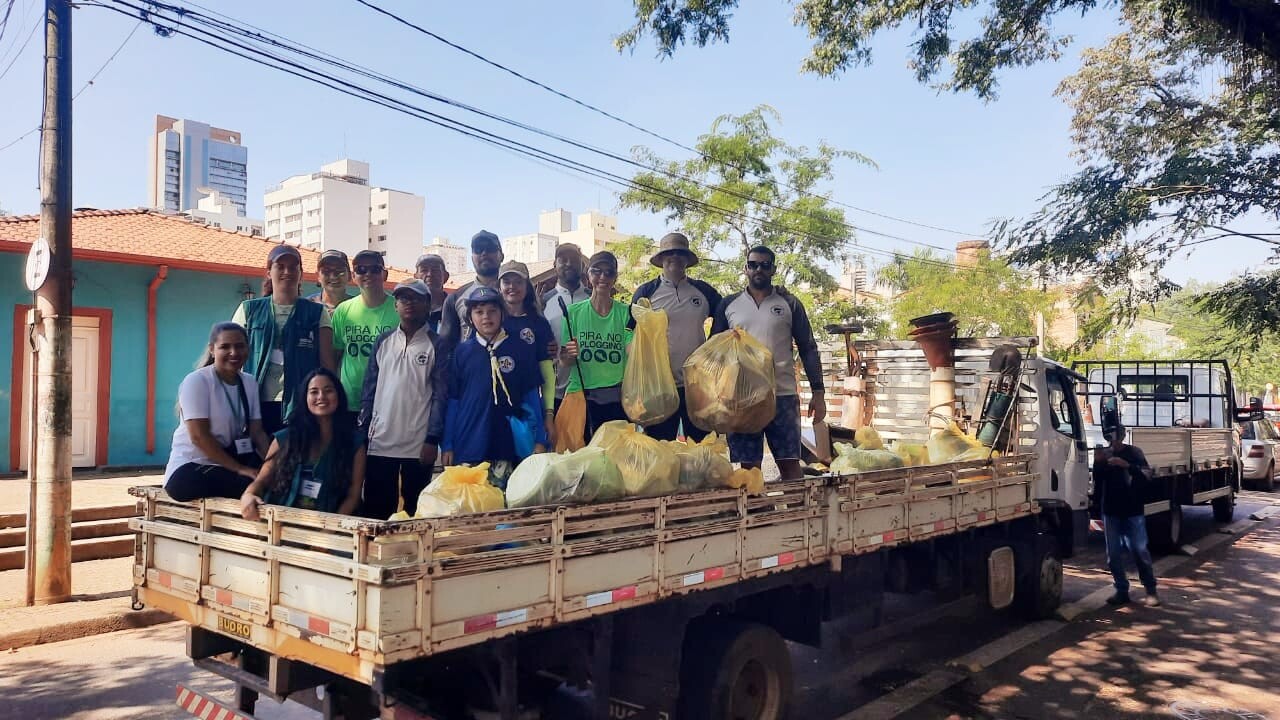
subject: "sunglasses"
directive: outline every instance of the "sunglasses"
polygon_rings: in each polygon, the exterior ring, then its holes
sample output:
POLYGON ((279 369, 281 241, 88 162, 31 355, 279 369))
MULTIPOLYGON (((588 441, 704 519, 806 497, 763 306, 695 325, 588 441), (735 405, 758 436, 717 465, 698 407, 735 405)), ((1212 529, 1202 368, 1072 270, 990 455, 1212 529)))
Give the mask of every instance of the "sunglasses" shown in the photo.
POLYGON ((329 268, 321 268, 318 273, 323 276, 341 276, 347 274, 346 268, 340 267, 333 267, 329 268))
POLYGON ((770 270, 774 268, 775 264, 771 261, 746 261, 746 269, 751 270, 770 270))
POLYGON ((612 277, 616 276, 617 272, 616 270, 609 268, 593 267, 588 270, 590 275, 604 277, 612 277))
POLYGON ((359 264, 354 266, 354 270, 357 275, 374 274, 380 273, 384 270, 384 266, 379 264, 367 265, 359 264))
POLYGON ((502 252, 501 247, 497 246, 486 246, 482 247, 473 247, 472 250, 473 254, 494 254, 502 252))

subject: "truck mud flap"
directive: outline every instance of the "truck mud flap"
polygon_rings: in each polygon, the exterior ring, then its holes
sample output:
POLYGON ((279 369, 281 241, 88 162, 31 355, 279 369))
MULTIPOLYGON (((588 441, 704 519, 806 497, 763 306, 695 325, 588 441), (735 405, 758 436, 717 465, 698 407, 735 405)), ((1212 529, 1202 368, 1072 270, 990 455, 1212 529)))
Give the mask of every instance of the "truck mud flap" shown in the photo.
POLYGON ((221 720, 255 720, 253 715, 243 713, 205 695, 179 684, 176 687, 176 703, 178 707, 194 717, 221 720))

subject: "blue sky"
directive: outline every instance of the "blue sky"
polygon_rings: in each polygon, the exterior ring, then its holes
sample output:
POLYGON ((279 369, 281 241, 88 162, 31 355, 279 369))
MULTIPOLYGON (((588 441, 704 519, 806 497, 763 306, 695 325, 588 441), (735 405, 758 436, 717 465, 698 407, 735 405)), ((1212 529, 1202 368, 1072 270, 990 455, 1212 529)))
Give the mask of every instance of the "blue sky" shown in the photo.
MULTIPOLYGON (((1117 25, 1105 12, 1062 24, 1078 40, 1061 62, 1002 73, 1000 99, 987 105, 968 95, 940 94, 916 83, 906 65, 910 33, 890 33, 877 39, 875 64, 826 80, 798 73, 809 44, 804 32, 791 26, 788 3, 754 2, 736 15, 729 44, 681 50, 673 59, 657 60, 647 40, 633 53, 617 53, 610 41, 632 18, 627 0, 557 2, 413 3, 385 0, 381 3, 459 43, 629 120, 690 145, 718 116, 769 103, 783 115, 778 133, 792 144, 811 145, 821 140, 871 156, 879 169, 843 162, 830 189, 840 201, 886 214, 968 232, 982 232, 993 218, 1030 214, 1048 187, 1074 170, 1068 137, 1069 111, 1052 93, 1059 80, 1076 68, 1080 48, 1102 41, 1117 25)), ((74 198, 77 207, 117 208, 144 205, 147 191, 147 140, 156 114, 194 119, 241 132, 249 151, 250 214, 260 217, 264 188, 344 155, 371 163, 372 182, 426 196, 426 234, 462 243, 482 226, 503 236, 534 231, 538 211, 555 208, 617 210, 612 190, 415 120, 214 51, 185 38, 160 39, 144 26, 75 105, 74 198)), ((625 154, 636 144, 646 144, 667 157, 683 157, 685 152, 552 96, 346 0, 203 1, 215 10, 465 102, 625 154)), ((0 82, 0 147, 40 122, 42 37, 38 34, 0 82)), ((75 11, 75 86, 78 90, 137 23, 94 7, 75 11)), ((1214 243, 1169 267, 1174 280, 1222 280, 1267 258, 1267 247, 1246 240, 1214 243)), ((15 214, 38 211, 37 134, 0 152, 0 207, 15 214)), ((934 245, 950 246, 961 237, 848 210, 849 222, 934 245)), ((0 71, 36 22, 40 0, 18 0, 10 26, 0 41, 0 71)), ((656 236, 667 230, 661 217, 622 211, 619 230, 656 236)), ((910 244, 863 234, 858 241, 873 249, 910 251, 910 244)))

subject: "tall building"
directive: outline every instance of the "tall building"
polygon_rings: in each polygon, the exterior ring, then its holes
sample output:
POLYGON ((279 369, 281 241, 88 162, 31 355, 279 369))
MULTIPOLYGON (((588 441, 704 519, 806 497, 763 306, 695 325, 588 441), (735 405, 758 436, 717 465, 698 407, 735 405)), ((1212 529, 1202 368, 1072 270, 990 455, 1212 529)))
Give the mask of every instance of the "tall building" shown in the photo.
POLYGON ((433 253, 439 255, 444 261, 446 269, 452 276, 469 270, 469 249, 462 246, 451 244, 447 238, 439 237, 434 237, 423 249, 423 253, 433 253))
POLYGON ((573 227, 571 214, 563 208, 540 213, 537 232, 513 236, 501 240, 506 259, 530 263, 553 260, 556 246, 562 243, 575 243, 587 256, 606 249, 609 244, 629 239, 629 235, 617 232, 617 218, 594 210, 578 215, 577 228, 573 227))
POLYGON ((423 251, 423 223, 425 199, 418 195, 369 185, 369 166, 366 162, 344 159, 322 166, 319 172, 293 176, 268 189, 264 197, 266 237, 315 250, 338 249, 351 256, 362 250, 373 249, 383 254, 388 265, 401 268, 412 268, 414 261, 423 251))
POLYGON ((183 212, 196 208, 206 188, 216 191, 243 216, 246 211, 247 185, 247 147, 241 144, 240 133, 211 126, 197 121, 171 118, 157 115, 150 149, 149 202, 152 207, 175 212, 183 212))
POLYGON ((188 210, 183 213, 190 217, 202 221, 209 226, 261 237, 264 229, 262 221, 247 218, 243 211, 218 191, 207 188, 201 188, 207 192, 197 203, 196 207, 188 210))

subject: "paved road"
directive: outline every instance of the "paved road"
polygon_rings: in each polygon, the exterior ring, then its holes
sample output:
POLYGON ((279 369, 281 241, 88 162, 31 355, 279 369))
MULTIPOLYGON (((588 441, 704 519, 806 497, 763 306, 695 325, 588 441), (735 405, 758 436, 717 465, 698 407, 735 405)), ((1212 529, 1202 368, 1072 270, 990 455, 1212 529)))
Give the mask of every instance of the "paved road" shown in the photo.
MULTIPOLYGON (((1273 523, 1234 544, 1250 554, 1241 571, 1254 577, 1231 577, 1220 562, 1221 552, 1238 550, 1226 544, 1196 560, 1183 576, 1166 581, 1168 608, 1161 608, 1157 621, 1119 626, 1119 619, 1142 620, 1142 608, 1092 615, 929 700, 902 717, 943 718, 1062 717, 1195 717, 1194 712, 1234 703, 1240 708, 1258 704, 1275 673, 1274 645, 1280 638, 1276 607, 1280 607, 1280 530, 1273 523), (1197 639, 1162 657, 1159 641, 1133 643, 1145 634, 1172 636, 1189 622, 1197 622, 1197 639), (1157 662, 1161 673, 1150 690, 1137 693, 1132 685, 1145 662, 1157 662), (1238 628, 1251 633, 1232 645, 1238 628), (1178 694, 1173 691, 1185 687, 1195 692, 1178 694)), ((184 654, 184 626, 173 624, 28 648, 0 655, 0 718, 93 720, 186 717, 173 705, 173 687, 179 682, 229 701, 230 683, 193 667, 184 654)), ((793 648, 798 692, 792 718, 833 720, 943 666, 945 662, 1026 626, 1008 613, 992 613, 973 601, 962 601, 924 615, 925 623, 873 643, 836 625, 830 628, 824 649, 793 648)), ((1094 538, 1088 550, 1068 564, 1067 601, 1077 600, 1110 582, 1103 568, 1100 538, 1094 538)), ((1185 518, 1186 540, 1193 543, 1216 533, 1209 508, 1187 508, 1185 518)), ((310 711, 291 703, 281 706, 267 700, 259 704, 258 718, 315 718, 310 711)), ((1280 498, 1250 492, 1243 495, 1236 514, 1239 519, 1280 498)), ((894 602, 919 604, 921 599, 894 598, 894 602)))

